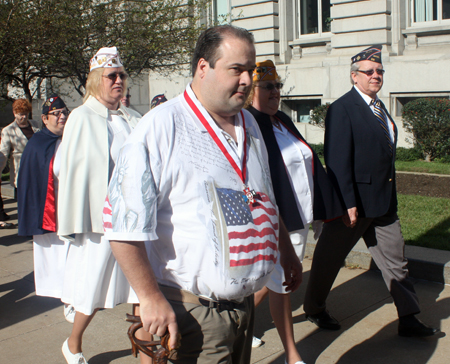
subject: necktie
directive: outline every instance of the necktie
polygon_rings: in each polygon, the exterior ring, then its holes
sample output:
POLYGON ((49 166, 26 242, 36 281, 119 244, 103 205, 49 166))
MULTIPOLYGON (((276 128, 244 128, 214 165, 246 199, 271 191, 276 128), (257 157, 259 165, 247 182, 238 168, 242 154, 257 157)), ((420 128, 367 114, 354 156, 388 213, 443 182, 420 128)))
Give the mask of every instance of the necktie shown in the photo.
POLYGON ((381 107, 381 101, 377 99, 376 101, 372 101, 374 108, 374 114, 379 122, 382 128, 387 139, 391 155, 393 154, 393 147, 389 130, 388 129, 388 124, 383 111, 381 107))

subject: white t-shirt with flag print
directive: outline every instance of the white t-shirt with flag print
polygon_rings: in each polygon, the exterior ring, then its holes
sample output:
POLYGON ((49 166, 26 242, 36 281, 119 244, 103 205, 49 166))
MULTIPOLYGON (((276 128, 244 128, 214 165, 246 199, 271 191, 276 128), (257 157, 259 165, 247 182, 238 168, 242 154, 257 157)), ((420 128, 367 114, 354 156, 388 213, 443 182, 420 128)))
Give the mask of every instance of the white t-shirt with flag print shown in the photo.
POLYGON ((217 125, 195 97, 189 85, 185 93, 153 110, 144 116, 125 143, 119 155, 109 187, 104 210, 105 239, 122 241, 151 241, 147 246, 148 257, 159 283, 182 289, 216 300, 240 300, 264 287, 278 257, 278 214, 270 178, 267 153, 261 133, 252 115, 244 110, 236 116, 237 144, 217 125), (238 167, 242 168, 244 155, 246 155, 246 186, 256 192, 255 202, 251 205, 244 201, 243 182, 229 160, 195 113, 195 107, 201 113, 215 136, 238 167), (246 144, 243 126, 245 122, 246 144))

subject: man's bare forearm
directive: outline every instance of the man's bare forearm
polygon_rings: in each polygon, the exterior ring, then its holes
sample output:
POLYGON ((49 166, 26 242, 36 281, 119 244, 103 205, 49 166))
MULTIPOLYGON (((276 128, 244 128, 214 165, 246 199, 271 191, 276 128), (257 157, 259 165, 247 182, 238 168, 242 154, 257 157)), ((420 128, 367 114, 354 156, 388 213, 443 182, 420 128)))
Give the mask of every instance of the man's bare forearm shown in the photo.
POLYGON ((126 277, 138 296, 140 300, 151 299, 156 293, 160 292, 156 279, 147 256, 144 242, 128 242, 111 241, 110 244, 114 255, 126 277))
POLYGON ((178 338, 178 328, 174 311, 159 289, 157 281, 147 256, 144 242, 130 242, 110 241, 111 248, 128 281, 135 291, 138 297, 140 305, 140 313, 144 330, 162 337, 168 329, 171 339, 170 344, 173 349, 177 346, 178 338))

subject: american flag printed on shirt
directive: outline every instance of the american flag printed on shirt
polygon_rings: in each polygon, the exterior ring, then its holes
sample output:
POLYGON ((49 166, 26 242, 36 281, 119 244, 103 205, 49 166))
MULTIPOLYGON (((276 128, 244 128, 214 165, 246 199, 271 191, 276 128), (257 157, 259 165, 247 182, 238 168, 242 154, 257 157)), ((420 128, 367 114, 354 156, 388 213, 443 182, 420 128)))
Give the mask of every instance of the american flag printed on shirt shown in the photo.
POLYGON ((112 210, 111 205, 109 201, 109 197, 107 196, 105 200, 104 206, 103 209, 103 227, 105 232, 108 230, 112 230, 112 210))
POLYGON ((243 192, 222 188, 217 188, 217 192, 227 228, 229 244, 229 255, 230 267, 248 266, 262 260, 276 262, 278 249, 276 244, 278 233, 278 219, 277 210, 268 197, 268 196, 262 193, 258 193, 254 203, 250 205, 245 202, 243 198, 243 192))

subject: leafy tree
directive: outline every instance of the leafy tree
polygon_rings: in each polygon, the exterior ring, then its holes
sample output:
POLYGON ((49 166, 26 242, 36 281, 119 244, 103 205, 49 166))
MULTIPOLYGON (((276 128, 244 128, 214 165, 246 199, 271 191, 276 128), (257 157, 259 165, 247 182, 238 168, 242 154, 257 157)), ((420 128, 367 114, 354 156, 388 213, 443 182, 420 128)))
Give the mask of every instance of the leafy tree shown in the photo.
POLYGON ((330 103, 326 103, 315 107, 312 111, 310 117, 310 124, 317 126, 324 129, 325 127, 325 120, 328 109, 330 105, 330 103))
POLYGON ((406 104, 403 108, 403 125, 405 130, 413 134, 414 138, 414 143, 427 157, 431 161, 437 158, 443 158, 450 155, 450 100, 446 99, 428 98, 419 98, 406 104))
POLYGON ((207 0, 125 0, 121 1, 109 0, 16 0, 0 1, 0 98, 9 99, 7 85, 20 88, 30 101, 44 79, 68 79, 79 94, 83 94, 89 68, 89 60, 100 47, 117 46, 126 68, 132 77, 149 70, 172 71, 180 67, 187 62, 201 28, 200 16, 207 0))
POLYGON ((10 99, 7 95, 8 85, 22 88, 27 98, 31 100, 30 84, 42 76, 42 66, 39 59, 35 61, 35 37, 36 33, 30 31, 28 24, 33 23, 38 31, 40 19, 36 17, 34 13, 25 1, 3 1, 0 5, 0 79, 2 98, 10 99), (20 18, 16 15, 20 14, 20 18))

